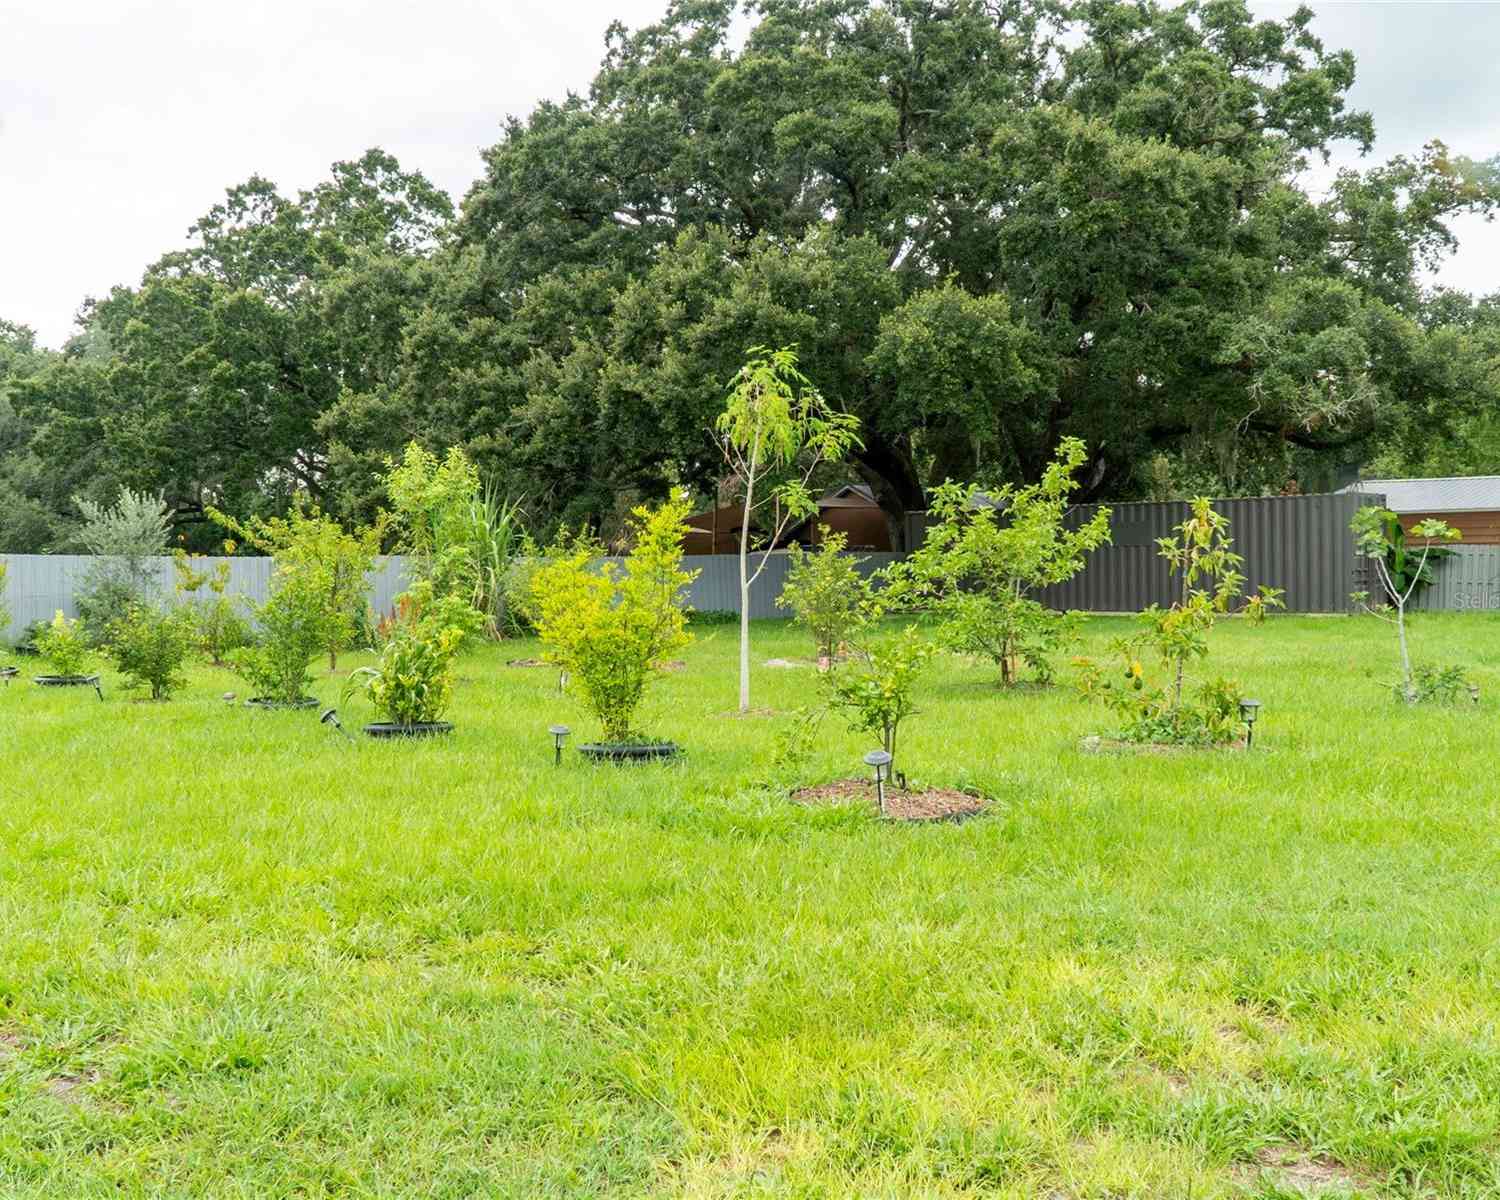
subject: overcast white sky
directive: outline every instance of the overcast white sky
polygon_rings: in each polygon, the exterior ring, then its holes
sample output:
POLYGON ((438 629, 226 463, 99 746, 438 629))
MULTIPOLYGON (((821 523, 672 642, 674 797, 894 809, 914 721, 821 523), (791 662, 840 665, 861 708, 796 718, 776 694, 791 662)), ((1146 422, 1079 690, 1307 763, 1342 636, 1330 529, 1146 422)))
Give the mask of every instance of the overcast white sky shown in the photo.
MULTIPOLYGON (((637 26, 661 14, 666 0, 274 0, 0 0, 0 317, 31 324, 48 345, 63 343, 82 298, 137 279, 148 262, 184 242, 187 227, 233 184, 258 171, 290 193, 320 181, 330 163, 379 144, 460 198, 480 170, 479 150, 495 141, 505 115, 526 113, 538 99, 586 87, 601 56, 603 28, 615 17, 637 26)), ((1460 152, 1484 158, 1500 150, 1500 2, 1449 3, 1436 0, 1314 2, 1325 41, 1355 50, 1360 76, 1353 100, 1374 112, 1380 136, 1376 156, 1412 151, 1436 135, 1460 152)), ((1500 227, 1468 222, 1460 255, 1443 273, 1445 283, 1481 292, 1500 291, 1500 227)), ((1266 15, 1288 13, 1295 5, 1257 2, 1266 15)))

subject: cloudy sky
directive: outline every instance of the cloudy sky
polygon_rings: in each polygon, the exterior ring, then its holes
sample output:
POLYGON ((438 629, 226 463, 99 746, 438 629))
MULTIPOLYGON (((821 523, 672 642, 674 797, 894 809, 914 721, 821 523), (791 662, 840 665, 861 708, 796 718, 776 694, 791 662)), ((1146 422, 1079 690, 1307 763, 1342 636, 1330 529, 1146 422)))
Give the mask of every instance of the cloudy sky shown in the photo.
MULTIPOLYGON (((494 142, 505 115, 525 113, 537 99, 586 87, 600 56, 603 30, 612 18, 637 26, 660 14, 666 0, 336 0, 265 0, 235 5, 203 0, 0 0, 0 317, 31 324, 47 344, 61 345, 82 298, 137 279, 149 261, 184 242, 187 226, 220 198, 225 188, 258 171, 289 192, 317 183, 331 162, 380 144, 460 198, 479 171, 479 150, 494 142)), ((1314 2, 1325 41, 1355 50, 1361 69, 1354 102, 1376 114, 1379 156, 1411 151, 1438 135, 1459 151, 1483 158, 1500 151, 1500 2, 1314 2)), ((1443 282, 1477 291, 1500 291, 1500 226, 1463 225, 1464 248, 1443 273, 1443 282)), ((1266 15, 1285 15, 1294 5, 1257 2, 1266 15)))

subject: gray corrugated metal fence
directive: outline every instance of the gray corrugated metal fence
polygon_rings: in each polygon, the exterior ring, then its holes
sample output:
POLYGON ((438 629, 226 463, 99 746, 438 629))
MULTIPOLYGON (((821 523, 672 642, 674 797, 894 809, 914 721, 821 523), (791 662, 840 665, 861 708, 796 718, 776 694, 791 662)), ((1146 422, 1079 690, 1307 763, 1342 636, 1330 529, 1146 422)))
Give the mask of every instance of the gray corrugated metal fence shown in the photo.
MULTIPOLYGON (((739 611, 739 569, 737 555, 702 555, 683 558, 684 569, 699 573, 688 590, 687 601, 695 611, 739 611)), ((751 618, 773 618, 790 616, 787 610, 777 607, 776 602, 782 591, 790 568, 790 556, 782 551, 771 552, 763 573, 751 588, 751 618)), ((902 559, 903 555, 892 553, 852 553, 857 569, 866 576, 883 566, 902 559)), ((759 564, 760 554, 751 554, 750 565, 752 573, 759 564)))
MULTIPOLYGON (((1229 520, 1235 551, 1244 557, 1248 592, 1263 584, 1284 589, 1288 612, 1344 612, 1350 608, 1349 593, 1365 588, 1365 567, 1355 552, 1350 522, 1357 508, 1384 501, 1381 496, 1343 494, 1216 500, 1213 507, 1229 520)), ((1110 504, 1112 543, 1091 554, 1084 570, 1070 582, 1040 591, 1037 598, 1054 608, 1101 612, 1137 611, 1154 603, 1168 606, 1178 592, 1166 562, 1159 556, 1155 539, 1170 536, 1173 527, 1189 517, 1187 503, 1128 503, 1110 504)), ((1070 515, 1069 524, 1075 527, 1091 518, 1098 506, 1081 506, 1070 515)))
MULTIPOLYGON (((76 616, 74 595, 92 560, 87 556, 49 555, 0 555, 0 559, 7 567, 5 600, 12 612, 11 638, 33 621, 50 619, 57 610, 76 616)), ((189 560, 196 571, 213 570, 221 560, 230 564, 229 594, 258 602, 266 600, 273 564, 269 558, 243 557, 226 558, 194 557, 189 560)), ((398 556, 378 558, 376 568, 369 577, 370 601, 377 614, 390 612, 395 596, 406 587, 406 558, 398 556)), ((172 558, 156 559, 156 591, 161 598, 172 597, 176 583, 172 558)))
POLYGON ((1477 545, 1469 546, 1452 546, 1453 555, 1434 564, 1434 583, 1416 598, 1416 607, 1427 610, 1468 611, 1491 611, 1500 609, 1500 546, 1477 545))

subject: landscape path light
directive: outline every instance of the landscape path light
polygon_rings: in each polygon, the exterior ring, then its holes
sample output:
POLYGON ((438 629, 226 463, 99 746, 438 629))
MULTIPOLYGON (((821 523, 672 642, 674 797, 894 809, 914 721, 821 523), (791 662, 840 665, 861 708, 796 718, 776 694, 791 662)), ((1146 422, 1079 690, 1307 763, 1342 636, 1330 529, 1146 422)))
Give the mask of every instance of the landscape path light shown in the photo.
POLYGON ((567 725, 555 724, 549 727, 549 732, 554 739, 555 749, 555 765, 560 767, 562 760, 563 746, 565 741, 571 735, 571 730, 567 725))
POLYGON ((1254 726, 1258 718, 1259 711, 1262 706, 1260 700, 1250 699, 1240 700, 1239 708, 1241 719, 1247 726, 1246 745, 1247 750, 1252 747, 1254 726))
POLYGON ((864 762, 873 769, 876 783, 879 809, 882 816, 886 815, 887 808, 886 803, 885 786, 891 775, 892 754, 882 749, 869 752, 864 757, 864 762))
POLYGON ((320 716, 320 724, 334 728, 346 739, 352 740, 348 732, 344 729, 338 716, 337 709, 330 707, 322 712, 320 716))

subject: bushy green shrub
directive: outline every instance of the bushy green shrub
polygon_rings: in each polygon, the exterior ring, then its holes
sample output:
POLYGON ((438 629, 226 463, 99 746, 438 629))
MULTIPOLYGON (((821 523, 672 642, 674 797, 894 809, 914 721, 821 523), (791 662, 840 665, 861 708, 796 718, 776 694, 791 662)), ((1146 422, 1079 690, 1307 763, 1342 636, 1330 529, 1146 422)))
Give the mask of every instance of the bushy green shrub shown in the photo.
POLYGON ((1031 668, 1040 682, 1052 680, 1055 656, 1076 636, 1077 618, 1050 610, 1029 595, 1033 590, 1070 579, 1082 569, 1087 554, 1110 540, 1108 509, 1102 509, 1076 530, 1065 524, 1078 474, 1088 458, 1083 441, 1066 438, 1038 484, 983 493, 976 487, 946 483, 935 490, 930 510, 936 521, 913 556, 886 570, 888 605, 930 611, 939 618, 938 639, 949 649, 994 661, 1006 686, 1016 683, 1022 663, 1031 668))
POLYGON ((43 627, 35 636, 35 645, 38 653, 51 668, 54 675, 65 677, 75 677, 87 674, 95 662, 95 654, 83 620, 69 620, 59 609, 51 622, 43 627))
POLYGON ((404 621, 385 638, 378 665, 352 671, 344 690, 345 699, 361 691, 381 716, 393 724, 404 726, 435 723, 443 718, 452 699, 454 658, 465 635, 463 629, 444 623, 438 614, 443 607, 439 602, 428 614, 404 621))
POLYGON ((546 647, 546 658, 562 667, 585 706, 599 720, 608 741, 628 742, 637 736, 632 723, 648 683, 658 674, 668 657, 690 642, 682 594, 697 573, 682 570, 682 545, 690 506, 684 496, 678 496, 656 509, 636 508, 632 520, 634 546, 623 565, 596 562, 603 550, 586 538, 576 537, 554 548, 533 576, 532 586, 538 633, 546 647))
POLYGON ((821 542, 816 551, 810 553, 795 545, 790 551, 790 569, 777 605, 792 611, 795 622, 811 633, 820 665, 831 662, 843 644, 853 637, 872 617, 873 600, 870 584, 859 572, 856 559, 846 553, 847 536, 823 528, 821 542))
POLYGON ((311 683, 310 665, 314 657, 327 647, 329 638, 326 595, 316 578, 309 574, 282 574, 277 572, 269 599, 254 609, 256 632, 254 644, 232 651, 227 658, 232 669, 251 684, 256 698, 291 705, 305 698, 311 683))
POLYGON ((238 537, 274 559, 278 578, 295 579, 302 594, 319 598, 324 642, 322 649, 328 656, 330 670, 336 670, 338 653, 350 645, 359 630, 361 616, 366 605, 366 580, 380 547, 385 523, 348 530, 316 508, 299 504, 291 507, 285 517, 256 518, 243 522, 210 507, 209 516, 238 537))
POLYGON ((195 637, 193 616, 190 609, 138 604, 109 625, 107 651, 117 667, 134 685, 149 688, 152 700, 166 699, 186 682, 180 670, 193 648, 195 637))

